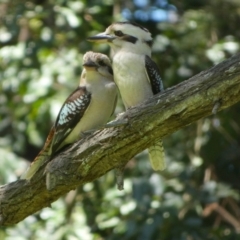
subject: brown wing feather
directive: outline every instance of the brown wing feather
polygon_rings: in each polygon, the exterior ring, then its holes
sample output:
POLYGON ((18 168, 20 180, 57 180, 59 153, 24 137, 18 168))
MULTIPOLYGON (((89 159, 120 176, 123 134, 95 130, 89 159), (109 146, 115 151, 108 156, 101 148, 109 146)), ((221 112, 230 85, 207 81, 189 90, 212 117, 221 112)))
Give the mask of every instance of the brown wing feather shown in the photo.
POLYGON ((84 114, 90 103, 91 99, 91 93, 88 92, 85 87, 78 87, 66 100, 63 105, 59 112, 58 116, 54 125, 55 131, 51 146, 51 153, 54 153, 59 150, 59 148, 61 144, 74 128, 80 120, 84 114))
POLYGON ((31 164, 25 173, 21 177, 21 179, 31 179, 32 177, 45 162, 50 160, 52 156, 51 155, 56 152, 61 144, 71 131, 81 119, 89 104, 91 99, 91 94, 87 91, 85 87, 78 87, 66 100, 63 105, 59 112, 58 116, 54 125, 51 129, 46 140, 43 148, 31 164))
POLYGON ((154 95, 158 93, 163 91, 163 85, 162 80, 160 75, 158 66, 157 65, 150 57, 146 55, 145 58, 145 66, 147 75, 149 80, 151 84, 152 90, 154 95))

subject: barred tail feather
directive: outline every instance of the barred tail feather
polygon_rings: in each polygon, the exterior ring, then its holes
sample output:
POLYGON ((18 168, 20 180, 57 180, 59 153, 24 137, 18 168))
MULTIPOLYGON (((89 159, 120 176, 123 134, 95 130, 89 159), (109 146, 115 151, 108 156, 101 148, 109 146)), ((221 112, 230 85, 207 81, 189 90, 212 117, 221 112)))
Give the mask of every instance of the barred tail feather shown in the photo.
POLYGON ((50 159, 51 155, 51 141, 53 137, 54 133, 54 128, 52 127, 45 143, 43 148, 34 160, 26 171, 20 178, 21 179, 23 179, 30 180, 33 176, 44 163, 50 159))
POLYGON ((152 168, 156 171, 160 170, 164 170, 166 166, 165 161, 165 156, 164 152, 163 143, 161 139, 160 141, 151 146, 148 150, 149 154, 149 158, 152 168))

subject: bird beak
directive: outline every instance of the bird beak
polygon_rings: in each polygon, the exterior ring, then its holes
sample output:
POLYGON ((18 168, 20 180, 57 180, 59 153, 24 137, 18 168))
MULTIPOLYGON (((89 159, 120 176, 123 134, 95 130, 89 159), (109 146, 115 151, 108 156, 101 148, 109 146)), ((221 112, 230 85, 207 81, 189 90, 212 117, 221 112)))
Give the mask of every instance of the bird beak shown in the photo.
POLYGON ((94 36, 88 37, 87 40, 91 42, 102 43, 112 42, 116 37, 114 36, 109 35, 104 32, 99 34, 98 34, 94 36))
POLYGON ((83 67, 87 69, 94 69, 92 68, 96 69, 98 67, 95 63, 90 60, 89 60, 83 64, 83 67))

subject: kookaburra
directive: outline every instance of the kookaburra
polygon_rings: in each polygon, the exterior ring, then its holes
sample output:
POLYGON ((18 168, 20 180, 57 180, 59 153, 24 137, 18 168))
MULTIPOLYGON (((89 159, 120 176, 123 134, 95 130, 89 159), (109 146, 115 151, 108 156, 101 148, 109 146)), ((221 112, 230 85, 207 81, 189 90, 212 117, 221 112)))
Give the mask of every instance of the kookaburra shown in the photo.
MULTIPOLYGON (((151 51, 152 39, 151 34, 147 29, 135 24, 128 22, 117 22, 109 26, 104 32, 88 38, 89 41, 100 43, 106 43, 110 45, 113 55, 112 59, 113 63, 114 80, 118 87, 124 104, 126 109, 141 103, 147 99, 158 93, 163 91, 163 85, 157 65, 151 58, 151 51)), ((162 141, 158 140, 148 149, 151 165, 154 170, 162 170, 165 168, 164 151, 162 141)))
POLYGON ((34 174, 35 174, 45 161, 50 159, 51 157, 65 146, 74 142, 80 138, 80 134, 86 131, 100 127, 107 123, 109 119, 114 112, 117 99, 117 87, 113 80, 113 73, 110 60, 107 56, 99 53, 87 52, 83 57, 83 69, 80 80, 80 83, 76 90, 67 98, 60 110, 56 120, 49 134, 42 150, 34 160, 26 172, 21 178, 30 180, 34 174))

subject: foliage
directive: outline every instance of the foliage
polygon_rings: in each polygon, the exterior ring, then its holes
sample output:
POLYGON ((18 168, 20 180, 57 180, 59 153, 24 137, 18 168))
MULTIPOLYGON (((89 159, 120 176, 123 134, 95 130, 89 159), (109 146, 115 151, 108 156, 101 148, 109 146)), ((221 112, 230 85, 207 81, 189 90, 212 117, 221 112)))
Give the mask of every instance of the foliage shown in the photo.
MULTIPOLYGON (((51 209, 44 209, 15 226, 0 230, 1 239, 70 239, 182 239, 236 239, 240 230, 239 180, 240 164, 240 152, 239 147, 240 127, 239 122, 240 106, 239 104, 214 116, 200 120, 168 137, 164 140, 168 168, 160 174, 151 171, 146 152, 140 154, 130 161, 125 170, 125 189, 121 192, 116 190, 114 172, 110 172, 97 181, 83 186, 55 202, 51 209)), ((62 0, 52 1, 12 1, 6 0, 0 2, 0 76, 1 82, 0 103, 0 148, 2 159, 0 166, 0 180, 2 184, 16 180, 26 167, 26 161, 32 161, 40 150, 62 103, 71 91, 76 87, 81 70, 82 56, 86 51, 91 50, 108 53, 107 46, 93 45, 85 41, 87 37, 103 30, 114 21, 119 20, 120 16, 118 9, 124 7, 117 1, 66 1, 62 0)), ((231 56, 239 50, 239 33, 238 28, 240 3, 236 1, 219 0, 205 1, 172 1, 179 11, 179 21, 175 23, 160 23, 140 22, 152 32, 154 38, 153 55, 161 70, 165 87, 170 87, 231 56)), ((116 112, 124 111, 120 101, 116 112)))

